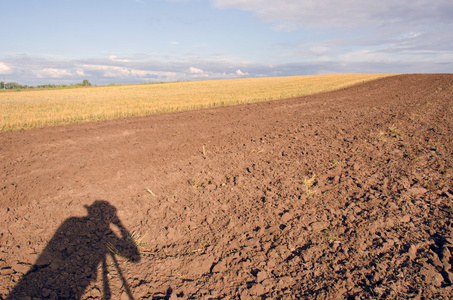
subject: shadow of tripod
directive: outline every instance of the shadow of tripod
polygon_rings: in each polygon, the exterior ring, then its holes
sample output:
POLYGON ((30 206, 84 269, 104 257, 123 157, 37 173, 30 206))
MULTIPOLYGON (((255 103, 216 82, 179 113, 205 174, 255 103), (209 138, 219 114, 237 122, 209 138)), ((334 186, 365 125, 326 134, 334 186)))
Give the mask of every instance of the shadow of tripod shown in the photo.
POLYGON ((68 299, 80 299, 88 285, 97 279, 97 270, 100 263, 102 269, 103 299, 111 299, 111 292, 107 276, 108 272, 106 261, 108 254, 111 257, 130 299, 134 299, 132 294, 115 256, 120 255, 133 262, 139 262, 140 256, 137 247, 130 234, 122 224, 117 215, 116 208, 106 201, 98 200, 89 206, 85 206, 88 212, 87 216, 78 218, 72 217, 66 220, 58 229, 32 267, 21 279, 11 292, 6 299, 21 299, 25 297, 68 299), (119 238, 109 226, 114 225, 120 232, 119 238))
MULTIPOLYGON (((126 279, 123 274, 114 253, 112 252, 108 253, 109 257, 110 256, 114 263, 116 269, 128 296, 130 300, 134 300, 134 298, 131 291, 126 279)), ((102 263, 102 274, 103 278, 102 279, 104 296, 103 299, 110 299, 111 297, 111 293, 109 283, 107 276, 108 273, 106 260, 105 259, 102 263)))

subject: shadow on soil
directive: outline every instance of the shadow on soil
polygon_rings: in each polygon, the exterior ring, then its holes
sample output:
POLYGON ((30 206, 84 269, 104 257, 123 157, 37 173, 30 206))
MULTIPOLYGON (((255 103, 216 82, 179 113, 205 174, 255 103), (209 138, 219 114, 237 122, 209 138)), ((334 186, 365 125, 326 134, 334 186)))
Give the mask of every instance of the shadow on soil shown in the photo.
POLYGON ((115 255, 119 255, 133 262, 137 262, 141 259, 136 245, 130 234, 122 224, 116 213, 117 209, 106 201, 98 200, 89 206, 85 206, 88 212, 86 217, 72 217, 68 219, 60 226, 35 263, 23 277, 6 299, 22 299, 26 296, 31 297, 59 299, 80 299, 88 285, 97 279, 99 273, 101 273, 103 286, 102 291, 102 299, 111 299, 111 292, 108 278, 107 257, 110 256, 130 299, 133 298, 126 280, 123 275, 115 255), (121 237, 117 236, 114 231, 119 232, 121 237), (98 273, 98 265, 101 265, 101 269, 98 273))

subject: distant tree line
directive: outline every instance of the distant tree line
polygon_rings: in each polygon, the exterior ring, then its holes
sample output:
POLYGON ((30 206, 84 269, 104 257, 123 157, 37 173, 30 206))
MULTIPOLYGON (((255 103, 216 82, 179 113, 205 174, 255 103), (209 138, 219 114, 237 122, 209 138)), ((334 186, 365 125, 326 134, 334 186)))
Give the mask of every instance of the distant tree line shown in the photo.
POLYGON ((87 86, 92 86, 92 84, 87 80, 83 80, 83 82, 82 83, 70 84, 69 85, 63 84, 58 85, 54 84, 47 84, 34 86, 26 85, 22 85, 15 82, 8 82, 6 83, 2 81, 0 83, 0 89, 12 89, 16 90, 25 89, 31 89, 35 88, 39 89, 50 88, 69 88, 87 86))

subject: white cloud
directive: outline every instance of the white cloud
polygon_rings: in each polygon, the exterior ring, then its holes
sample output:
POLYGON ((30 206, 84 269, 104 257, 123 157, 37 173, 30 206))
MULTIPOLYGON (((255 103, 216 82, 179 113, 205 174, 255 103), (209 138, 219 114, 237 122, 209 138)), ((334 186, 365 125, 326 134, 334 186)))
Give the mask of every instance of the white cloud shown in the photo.
POLYGON ((162 78, 166 78, 169 80, 176 80, 177 72, 160 71, 144 70, 140 70, 131 68, 114 66, 104 65, 89 65, 87 64, 82 66, 85 74, 90 74, 93 76, 98 76, 111 78, 126 79, 141 79, 146 80, 151 78, 155 79, 162 78))
POLYGON ((110 55, 109 58, 111 60, 117 62, 129 62, 129 60, 127 59, 121 59, 114 55, 110 55))
POLYGON ((179 45, 179 42, 172 42, 169 44, 174 45, 179 45))
POLYGON ((102 77, 127 77, 130 73, 128 69, 124 67, 111 66, 105 65, 83 65, 83 69, 90 71, 100 71, 102 77))
POLYGON ((379 54, 374 51, 373 51, 366 49, 362 49, 360 50, 352 51, 338 56, 339 60, 343 62, 356 62, 377 61, 381 61, 385 60, 386 56, 379 55, 379 54))
POLYGON ((11 72, 11 68, 6 65, 5 63, 1 62, 0 63, 0 74, 9 74, 11 72))
POLYGON ((246 76, 250 74, 246 72, 246 73, 243 72, 239 69, 235 71, 236 75, 241 76, 246 76))
POLYGON ((35 70, 35 75, 39 78, 44 78, 48 77, 49 78, 60 78, 68 76, 73 76, 73 74, 67 70, 65 69, 48 68, 44 68, 44 69, 36 71, 35 70))
POLYGON ((153 78, 157 79, 158 78, 174 78, 176 77, 178 73, 174 72, 157 71, 141 70, 136 70, 134 69, 130 71, 130 74, 135 77, 144 79, 153 78))
POLYGON ((204 71, 200 69, 194 67, 190 67, 189 69, 189 73, 194 74, 200 74, 204 73, 204 71))

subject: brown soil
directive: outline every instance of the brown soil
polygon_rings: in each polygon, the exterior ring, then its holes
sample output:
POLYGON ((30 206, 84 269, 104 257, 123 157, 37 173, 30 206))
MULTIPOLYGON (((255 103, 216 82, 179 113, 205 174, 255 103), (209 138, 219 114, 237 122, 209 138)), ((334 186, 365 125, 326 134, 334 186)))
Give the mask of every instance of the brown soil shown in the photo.
POLYGON ((382 79, 333 92, 287 100, 78 125, 5 133, 0 134, 0 299, 74 299, 109 298, 117 299, 318 298, 452 298, 453 269, 453 75, 402 75, 382 79))

